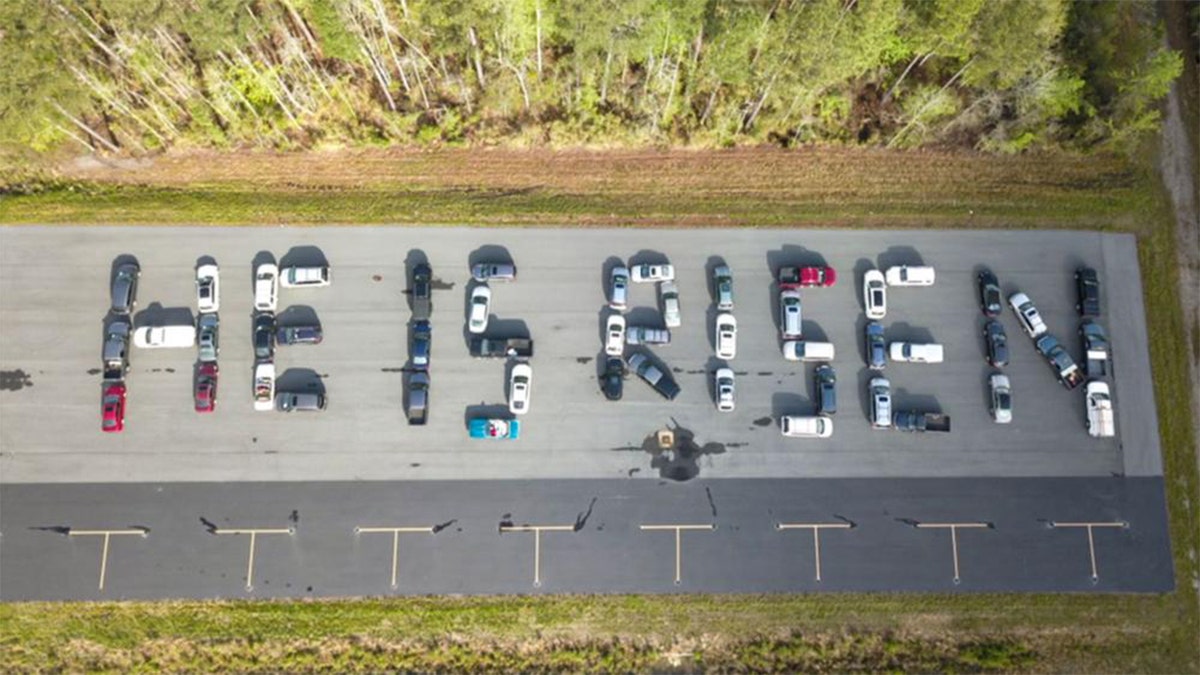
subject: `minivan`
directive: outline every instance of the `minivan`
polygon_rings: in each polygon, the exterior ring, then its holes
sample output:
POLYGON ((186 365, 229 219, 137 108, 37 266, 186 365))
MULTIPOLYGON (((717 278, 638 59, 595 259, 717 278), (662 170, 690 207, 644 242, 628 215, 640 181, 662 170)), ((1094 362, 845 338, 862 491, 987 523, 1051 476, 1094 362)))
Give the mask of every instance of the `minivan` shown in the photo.
POLYGON ((935 281, 935 271, 933 267, 923 266, 894 266, 887 269, 885 273, 886 282, 890 286, 932 286, 935 281))
POLYGON ((318 393, 285 392, 277 394, 275 401, 277 409, 284 412, 299 411, 320 411, 326 408, 327 401, 325 395, 318 393))
POLYGON ((835 348, 831 342, 802 341, 783 341, 782 351, 785 359, 795 361, 832 361, 835 357, 835 348))
POLYGON ((285 288, 308 287, 323 287, 331 284, 331 270, 328 265, 321 266, 292 266, 283 268, 280 272, 280 284, 285 288))
POLYGON ((470 272, 474 280, 480 282, 495 280, 496 281, 515 281, 517 276, 515 265, 510 263, 488 262, 474 264, 470 272))
POLYGON ((140 276, 140 266, 135 262, 128 262, 120 265, 117 269, 112 282, 111 293, 111 311, 117 314, 128 315, 136 306, 136 296, 138 280, 140 276))

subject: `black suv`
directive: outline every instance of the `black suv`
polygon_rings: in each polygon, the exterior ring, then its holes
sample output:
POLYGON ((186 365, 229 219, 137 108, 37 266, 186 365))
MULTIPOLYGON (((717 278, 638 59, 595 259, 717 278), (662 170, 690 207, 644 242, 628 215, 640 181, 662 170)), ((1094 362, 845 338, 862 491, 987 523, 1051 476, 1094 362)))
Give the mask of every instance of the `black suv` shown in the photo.
POLYGON ((1097 273, 1093 268, 1081 267, 1075 273, 1078 301, 1076 308, 1081 317, 1097 317, 1101 316, 1100 299, 1100 287, 1097 273))
POLYGON ((256 316, 254 322, 253 341, 255 356, 257 360, 272 360, 275 347, 275 319, 273 314, 263 313, 256 316))

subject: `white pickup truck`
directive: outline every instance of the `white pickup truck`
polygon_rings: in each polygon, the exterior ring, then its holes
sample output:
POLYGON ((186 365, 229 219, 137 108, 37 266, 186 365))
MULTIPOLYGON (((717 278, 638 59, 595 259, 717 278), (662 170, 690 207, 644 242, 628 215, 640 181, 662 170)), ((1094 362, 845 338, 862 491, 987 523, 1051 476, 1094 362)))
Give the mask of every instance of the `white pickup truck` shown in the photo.
POLYGON ((275 368, 273 363, 265 362, 256 365, 254 373, 254 409, 258 411, 269 411, 275 408, 275 368))
POLYGON ((1086 386, 1086 405, 1088 434, 1093 437, 1104 438, 1115 436, 1115 417, 1113 405, 1108 385, 1101 381, 1089 381, 1086 386))

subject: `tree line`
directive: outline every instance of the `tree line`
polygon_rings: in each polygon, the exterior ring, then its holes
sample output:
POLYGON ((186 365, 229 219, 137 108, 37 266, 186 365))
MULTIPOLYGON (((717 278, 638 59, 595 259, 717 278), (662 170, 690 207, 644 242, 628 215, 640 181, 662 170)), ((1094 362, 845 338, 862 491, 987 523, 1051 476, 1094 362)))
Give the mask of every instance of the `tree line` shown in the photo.
POLYGON ((1051 148, 1126 149, 1158 129, 1158 102, 1182 69, 1182 57, 1163 46, 1162 29, 1154 3, 1051 0, 6 0, 0 8, 0 145, 38 152, 69 145, 101 152, 136 154, 171 147, 298 149, 319 146, 462 144, 645 146, 842 143, 895 147, 952 146, 1002 153, 1051 148))

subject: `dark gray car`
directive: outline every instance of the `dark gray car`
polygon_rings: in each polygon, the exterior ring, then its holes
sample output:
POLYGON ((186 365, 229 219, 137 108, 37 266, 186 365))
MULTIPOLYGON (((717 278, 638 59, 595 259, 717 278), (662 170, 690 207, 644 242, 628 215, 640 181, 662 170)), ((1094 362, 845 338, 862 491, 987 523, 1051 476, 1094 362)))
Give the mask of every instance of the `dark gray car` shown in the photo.
POLYGON ((1002 325, 997 320, 990 320, 985 324, 984 335, 987 353, 987 362, 994 367, 1003 367, 1009 364, 1009 352, 1006 333, 1002 325))
POLYGON ((117 269, 112 282, 111 293, 111 308, 112 312, 123 315, 128 314, 136 307, 136 297, 138 281, 140 274, 140 266, 135 262, 128 262, 120 265, 117 269))
POLYGON ((276 342, 281 345, 306 344, 320 344, 323 339, 323 332, 320 325, 299 325, 295 326, 290 326, 278 327, 276 331, 276 342))
POLYGON ((255 356, 257 360, 272 360, 275 347, 275 316, 267 312, 256 316, 254 322, 253 341, 255 356))
POLYGON ((836 387, 836 375, 833 367, 827 364, 822 364, 815 369, 815 383, 817 407, 818 414, 827 415, 834 415, 837 410, 836 387))
POLYGON ((413 318, 419 320, 428 319, 432 311, 432 271, 430 265, 421 262, 414 267, 412 281, 411 294, 413 318))
POLYGON ((887 352, 883 325, 876 321, 871 321, 866 324, 865 335, 867 362, 870 369, 875 370, 883 370, 886 365, 887 352))

